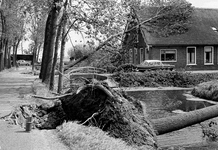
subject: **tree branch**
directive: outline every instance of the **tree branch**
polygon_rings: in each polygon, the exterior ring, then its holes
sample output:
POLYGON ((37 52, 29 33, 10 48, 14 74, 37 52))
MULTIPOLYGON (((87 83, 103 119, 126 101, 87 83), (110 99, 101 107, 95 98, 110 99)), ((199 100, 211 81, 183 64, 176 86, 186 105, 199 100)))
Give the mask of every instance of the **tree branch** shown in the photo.
POLYGON ((72 95, 72 93, 68 93, 66 94, 54 97, 45 97, 36 95, 32 95, 32 97, 37 98, 39 98, 47 100, 53 100, 62 98, 67 96, 72 95))
POLYGON ((85 121, 81 124, 83 125, 93 118, 100 113, 95 112, 97 113, 95 113, 85 121))

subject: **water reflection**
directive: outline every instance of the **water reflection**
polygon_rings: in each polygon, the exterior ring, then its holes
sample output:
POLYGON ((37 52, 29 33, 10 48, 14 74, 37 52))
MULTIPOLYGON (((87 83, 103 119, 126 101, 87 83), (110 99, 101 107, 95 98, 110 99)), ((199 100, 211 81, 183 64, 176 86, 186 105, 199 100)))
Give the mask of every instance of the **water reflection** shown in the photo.
POLYGON ((194 99, 188 100, 186 99, 189 99, 190 91, 188 90, 171 90, 163 91, 165 90, 160 90, 158 91, 148 91, 126 92, 130 95, 146 103, 147 109, 148 117, 152 119, 160 118, 173 115, 176 115, 176 113, 182 113, 192 111, 198 109, 199 109, 213 105, 213 104, 207 101, 197 101, 194 99))

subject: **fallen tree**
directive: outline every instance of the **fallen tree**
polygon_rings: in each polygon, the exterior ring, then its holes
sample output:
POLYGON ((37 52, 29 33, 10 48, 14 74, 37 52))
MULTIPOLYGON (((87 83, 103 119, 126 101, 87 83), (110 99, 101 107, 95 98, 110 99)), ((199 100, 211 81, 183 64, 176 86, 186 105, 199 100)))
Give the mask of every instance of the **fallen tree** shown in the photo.
POLYGON ((205 108, 181 114, 164 118, 156 119, 151 121, 155 129, 158 135, 163 134, 177 130, 193 125, 218 116, 218 105, 214 105, 205 108))

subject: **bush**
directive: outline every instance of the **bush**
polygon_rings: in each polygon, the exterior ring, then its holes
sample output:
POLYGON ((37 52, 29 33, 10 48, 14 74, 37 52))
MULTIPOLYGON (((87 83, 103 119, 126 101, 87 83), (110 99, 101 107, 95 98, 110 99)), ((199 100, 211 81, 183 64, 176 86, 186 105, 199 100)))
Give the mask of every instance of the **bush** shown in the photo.
POLYGON ((202 98, 212 100, 214 101, 218 101, 218 81, 216 80, 212 80, 214 81, 210 81, 208 82, 202 83, 195 87, 192 91, 192 95, 202 98))
POLYGON ((155 71, 135 72, 118 72, 113 75, 114 80, 120 84, 120 86, 125 87, 134 87, 138 86, 149 87, 160 87, 158 86, 168 87, 172 86, 173 87, 192 87, 204 82, 209 81, 216 79, 218 79, 218 75, 217 73, 205 74, 194 74, 182 71, 173 71, 161 70, 157 70, 155 71))

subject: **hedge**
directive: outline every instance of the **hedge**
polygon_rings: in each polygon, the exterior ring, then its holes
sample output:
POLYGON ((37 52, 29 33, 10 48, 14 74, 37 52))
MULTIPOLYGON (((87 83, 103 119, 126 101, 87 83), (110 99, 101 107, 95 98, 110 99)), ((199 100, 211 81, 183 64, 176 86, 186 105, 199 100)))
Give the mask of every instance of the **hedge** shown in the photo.
POLYGON ((166 87, 193 87, 201 83, 213 80, 217 80, 218 78, 218 73, 206 73, 208 74, 193 73, 181 71, 175 71, 161 70, 157 70, 155 71, 135 72, 117 72, 112 76, 115 81, 118 82, 121 87, 136 87, 140 86, 145 87, 161 87, 159 86, 166 87))

